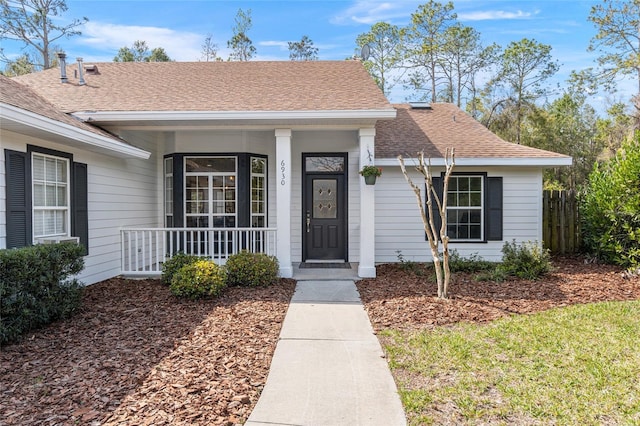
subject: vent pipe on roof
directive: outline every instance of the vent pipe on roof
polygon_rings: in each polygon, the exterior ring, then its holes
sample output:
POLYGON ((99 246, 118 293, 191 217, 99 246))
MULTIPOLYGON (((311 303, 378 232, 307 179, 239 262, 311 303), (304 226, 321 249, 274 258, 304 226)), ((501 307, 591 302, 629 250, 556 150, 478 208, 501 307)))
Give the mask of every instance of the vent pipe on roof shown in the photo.
POLYGON ((412 109, 431 109, 431 104, 427 102, 410 102, 409 104, 412 109))
POLYGON ((60 70, 60 77, 61 83, 67 83, 68 79, 66 73, 66 54, 63 52, 58 52, 57 57, 58 55, 60 70))
POLYGON ((79 85, 85 85, 86 83, 83 76, 83 59, 82 57, 78 57, 77 60, 78 64, 79 80, 79 85))

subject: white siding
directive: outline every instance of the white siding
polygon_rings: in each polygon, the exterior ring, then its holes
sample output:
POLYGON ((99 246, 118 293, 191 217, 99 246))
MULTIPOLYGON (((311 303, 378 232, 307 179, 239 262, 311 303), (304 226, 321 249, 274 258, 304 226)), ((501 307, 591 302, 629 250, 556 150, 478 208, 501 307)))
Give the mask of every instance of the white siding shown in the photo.
MULTIPOLYGON (((399 167, 385 167, 382 176, 376 185, 376 262, 398 262, 398 251, 406 260, 417 261, 431 261, 430 249, 426 240, 415 195, 404 178, 399 167)), ((538 168, 504 168, 476 169, 457 167, 455 173, 474 172, 487 172, 488 176, 503 177, 503 241, 492 241, 485 243, 451 243, 450 248, 457 250, 460 255, 467 256, 476 253, 486 260, 497 261, 501 260, 502 255, 501 251, 504 241, 541 241, 542 200, 542 170, 538 168)), ((410 170, 415 183, 422 185, 422 180, 419 174, 410 170)), ((442 170, 434 168, 434 174, 439 174, 442 170)), ((422 192, 424 199, 424 188, 422 192)))
MULTIPOLYGON (((3 148, 26 152, 27 144, 74 154, 74 161, 88 163, 89 255, 85 257, 85 269, 80 275, 80 280, 86 284, 94 283, 120 274, 120 228, 132 226, 161 226, 158 220, 159 192, 157 185, 157 155, 154 153, 149 160, 122 159, 99 154, 3 131, 3 148)), ((140 132, 127 135, 128 141, 141 148, 152 152, 156 151, 156 142, 154 134, 140 132)), ((5 202, 3 193, 1 202, 3 213, 5 202)), ((2 179, 4 189, 4 173, 1 173, 2 179)), ((6 239, 2 239, 2 244, 6 245, 6 239)), ((4 222, 4 212, 1 216, 4 222)), ((4 163, 4 151, 2 157, 4 163)))

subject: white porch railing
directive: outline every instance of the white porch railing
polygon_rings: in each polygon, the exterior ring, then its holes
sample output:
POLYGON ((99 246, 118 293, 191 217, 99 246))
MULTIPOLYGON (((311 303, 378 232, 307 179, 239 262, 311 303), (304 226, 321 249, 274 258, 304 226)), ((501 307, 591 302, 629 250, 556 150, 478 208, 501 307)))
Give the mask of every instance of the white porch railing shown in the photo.
POLYGON ((218 264, 224 264, 229 256, 244 250, 276 256, 276 228, 127 228, 121 230, 121 250, 122 274, 129 275, 159 275, 162 271, 162 264, 175 254, 181 252, 209 258, 213 260, 218 264))

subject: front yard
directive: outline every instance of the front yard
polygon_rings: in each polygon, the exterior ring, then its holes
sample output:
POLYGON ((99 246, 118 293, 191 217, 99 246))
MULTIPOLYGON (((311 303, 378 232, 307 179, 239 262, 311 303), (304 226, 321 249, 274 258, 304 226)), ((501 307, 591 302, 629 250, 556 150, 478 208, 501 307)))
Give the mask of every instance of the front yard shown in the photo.
POLYGON ((564 424, 569 425, 640 424, 640 321, 640 278, 624 279, 618 269, 606 265, 585 264, 578 258, 561 258, 554 261, 555 271, 540 281, 510 280, 503 283, 478 282, 469 273, 456 273, 451 290, 452 299, 444 302, 435 298, 435 283, 424 284, 430 275, 419 269, 387 265, 379 268, 378 279, 361 281, 358 286, 367 310, 387 354, 410 424, 490 425, 499 424, 564 424))
MULTIPOLYGON (((583 263, 580 258, 561 258, 554 260, 555 271, 540 281, 510 280, 503 283, 479 282, 469 273, 456 273, 451 289, 452 299, 444 302, 435 298, 435 283, 401 266, 385 265, 378 267, 378 278, 357 283, 373 325, 385 347, 411 424, 579 424, 638 424, 638 393, 640 330, 638 301, 569 307, 593 302, 640 300, 640 278, 624 279, 616 267, 583 263), (589 404, 601 395, 607 395, 608 406, 589 404), (571 411, 573 406, 585 406, 580 417, 571 411)), ((82 311, 70 320, 62 321, 30 334, 19 343, 3 347, 0 353, 0 417, 2 424, 89 425, 177 424, 230 425, 243 423, 254 406, 265 383, 271 358, 294 286, 290 279, 266 288, 228 288, 218 300, 185 301, 174 298, 166 286, 154 280, 128 281, 115 279, 87 287, 82 311)))

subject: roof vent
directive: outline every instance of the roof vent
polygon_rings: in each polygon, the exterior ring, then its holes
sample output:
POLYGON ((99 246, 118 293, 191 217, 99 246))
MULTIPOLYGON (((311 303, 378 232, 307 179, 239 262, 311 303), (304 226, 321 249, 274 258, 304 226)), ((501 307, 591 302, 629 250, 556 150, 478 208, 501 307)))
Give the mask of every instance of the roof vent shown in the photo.
POLYGON ((63 52, 58 52, 57 55, 59 60, 60 72, 60 77, 61 83, 67 83, 68 79, 66 73, 66 54, 63 52))
POLYGON ((410 102, 409 105, 410 105, 412 109, 431 109, 431 104, 427 102, 410 102))
POLYGON ((87 75, 100 75, 97 65, 86 65, 84 68, 85 71, 87 75))
POLYGON ((85 85, 86 83, 84 79, 83 72, 83 58, 79 57, 76 59, 78 63, 79 82, 79 85, 85 85))

